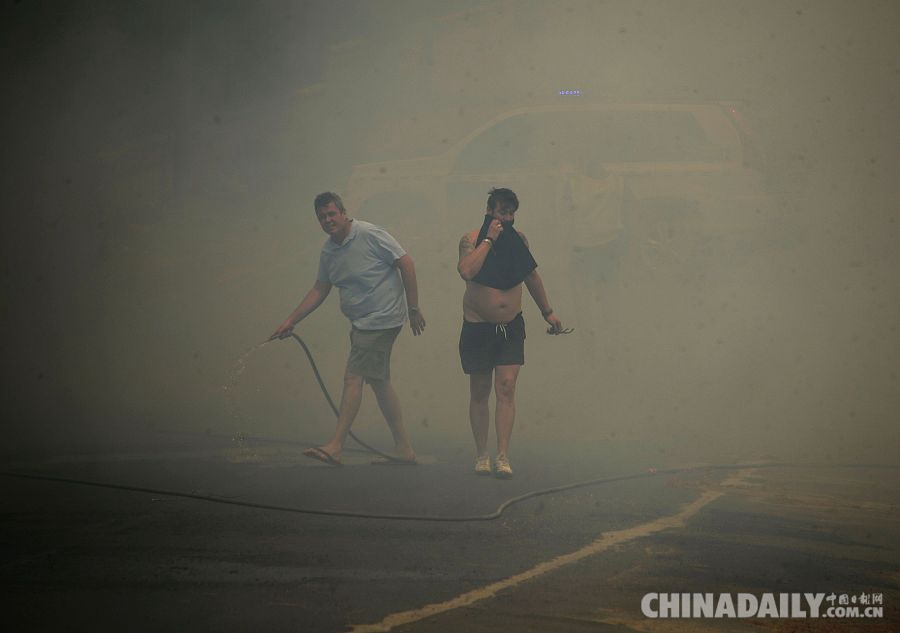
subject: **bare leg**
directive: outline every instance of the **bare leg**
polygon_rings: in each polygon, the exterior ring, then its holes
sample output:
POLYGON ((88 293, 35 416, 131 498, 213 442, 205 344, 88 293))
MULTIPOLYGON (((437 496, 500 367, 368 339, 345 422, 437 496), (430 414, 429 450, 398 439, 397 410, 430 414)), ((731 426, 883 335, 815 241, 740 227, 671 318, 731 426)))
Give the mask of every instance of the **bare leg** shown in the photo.
POLYGON ((415 460, 415 453, 412 448, 402 420, 402 411, 399 399, 390 380, 368 380, 375 394, 380 409, 391 431, 395 444, 395 450, 400 457, 410 460, 415 460))
POLYGON ((489 427, 489 398, 492 386, 492 374, 471 374, 470 379, 470 397, 469 412, 470 422, 476 446, 476 452, 478 457, 487 454, 487 443, 489 427))
POLYGON ((358 412, 361 404, 363 387, 363 377, 346 371, 344 378, 344 382, 337 424, 335 433, 331 440, 320 448, 327 452, 336 459, 340 459, 345 439, 358 412))
POLYGON ((495 367, 495 375, 494 384, 496 400, 495 422, 497 434, 497 447, 498 453, 507 453, 515 418, 515 389, 520 367, 519 365, 504 365, 495 367))

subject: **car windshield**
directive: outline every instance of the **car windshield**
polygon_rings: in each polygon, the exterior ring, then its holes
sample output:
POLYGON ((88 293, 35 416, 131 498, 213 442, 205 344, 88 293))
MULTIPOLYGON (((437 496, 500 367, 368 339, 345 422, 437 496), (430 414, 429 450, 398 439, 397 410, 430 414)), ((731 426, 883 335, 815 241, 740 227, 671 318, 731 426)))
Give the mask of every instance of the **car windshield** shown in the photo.
POLYGON ((724 159, 724 149, 711 142, 690 111, 593 111, 525 113, 508 118, 487 129, 470 143, 457 158, 455 171, 516 170, 556 166, 569 163, 582 165, 594 163, 708 161, 724 159))

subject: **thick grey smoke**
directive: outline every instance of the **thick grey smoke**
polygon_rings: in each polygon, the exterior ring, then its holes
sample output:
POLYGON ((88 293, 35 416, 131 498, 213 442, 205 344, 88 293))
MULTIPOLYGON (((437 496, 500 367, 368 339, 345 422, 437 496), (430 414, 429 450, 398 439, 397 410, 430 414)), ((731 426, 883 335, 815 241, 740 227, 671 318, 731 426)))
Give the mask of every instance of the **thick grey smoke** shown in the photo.
MULTIPOLYGON (((528 305, 528 362, 520 378, 518 436, 564 445, 615 444, 676 461, 798 457, 895 458, 900 365, 897 146, 898 6, 893 2, 525 1, 486 2, 168 2, 147 4, 18 2, 1 10, 6 84, 4 277, 5 403, 31 447, 46 448, 70 434, 104 437, 114 426, 311 438, 326 435, 333 421, 299 349, 289 341, 266 345, 237 361, 266 338, 312 285, 323 236, 313 218, 312 198, 328 188, 345 194, 354 164, 440 157, 481 125, 512 110, 564 103, 559 90, 578 89, 580 103, 735 104, 752 133, 752 155, 773 209, 754 233, 697 242, 690 223, 686 240, 655 249, 635 237, 609 275, 572 282, 594 264, 561 256, 567 238, 583 229, 550 222, 556 212, 523 195, 518 224, 528 234, 558 314, 577 331, 568 337, 545 337, 537 310, 528 305)), ((467 436, 467 385, 455 357, 463 284, 455 274, 457 239, 478 226, 488 188, 512 183, 483 181, 480 198, 431 186, 432 200, 400 195, 350 212, 385 225, 406 244, 418 266, 428 330, 424 339, 400 338, 393 368, 413 437, 467 436)), ((347 326, 333 297, 297 330, 310 343, 332 388, 337 390, 347 348, 347 326)), ((369 397, 359 421, 362 428, 383 434, 374 405, 369 397)), ((466 155, 488 171, 498 147, 466 155)), ((641 151, 624 138, 596 153, 641 151)))

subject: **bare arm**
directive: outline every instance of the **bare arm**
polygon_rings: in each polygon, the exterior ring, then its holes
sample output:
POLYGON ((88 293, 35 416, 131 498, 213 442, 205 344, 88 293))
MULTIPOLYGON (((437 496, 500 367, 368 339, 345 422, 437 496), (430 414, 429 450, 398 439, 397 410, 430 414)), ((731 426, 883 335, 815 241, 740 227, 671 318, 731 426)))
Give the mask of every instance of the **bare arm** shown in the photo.
POLYGON ((485 238, 479 244, 475 243, 479 232, 475 231, 466 234, 461 238, 459 246, 459 255, 458 272, 464 280, 471 281, 480 271, 495 240, 499 237, 503 230, 502 225, 498 220, 494 220, 489 227, 485 238))
POLYGON ((478 234, 467 233, 461 239, 459 245, 459 260, 457 269, 460 275, 464 280, 468 281, 475 277, 481 269, 490 249, 490 242, 484 241, 477 248, 474 242, 478 234))
MULTIPOLYGON (((542 280, 536 269, 525 278, 524 282, 530 294, 543 315, 545 316, 553 312, 546 295, 542 280)), ((527 238, 523 232, 517 231, 525 244, 530 249, 530 245, 527 238)))
POLYGON ((542 280, 536 269, 525 278, 524 282, 531 296, 543 315, 552 313, 552 307, 550 306, 542 280))
POLYGON ((417 281, 414 263, 410 256, 407 253, 397 260, 396 264, 399 269, 406 296, 407 304, 409 312, 409 320, 414 336, 421 334, 425 327, 425 321, 418 303, 418 294, 417 281))
POLYGON ((547 297, 541 277, 535 269, 525 278, 524 282, 531 296, 540 310, 543 317, 556 333, 562 330, 561 320, 554 314, 547 297))
POLYGON ((326 282, 322 282, 317 280, 299 304, 286 320, 279 326, 269 339, 284 338, 290 335, 294 326, 319 307, 331 291, 332 285, 326 282))

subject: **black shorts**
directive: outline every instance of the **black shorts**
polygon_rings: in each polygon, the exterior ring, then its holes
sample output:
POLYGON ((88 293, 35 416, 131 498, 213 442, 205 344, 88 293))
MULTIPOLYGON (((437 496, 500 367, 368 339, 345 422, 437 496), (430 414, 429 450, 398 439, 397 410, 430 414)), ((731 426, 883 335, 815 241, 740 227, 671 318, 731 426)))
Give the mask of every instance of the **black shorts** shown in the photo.
POLYGON ((494 367, 501 365, 524 365, 524 352, 525 328, 523 316, 520 312, 513 320, 505 324, 485 322, 469 322, 464 320, 459 343, 459 351, 464 374, 490 374, 494 367))

